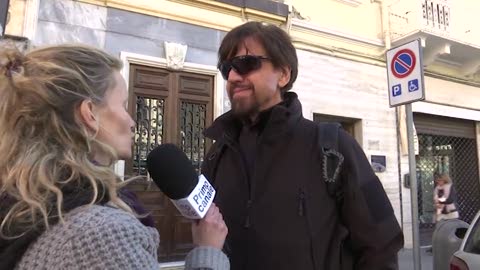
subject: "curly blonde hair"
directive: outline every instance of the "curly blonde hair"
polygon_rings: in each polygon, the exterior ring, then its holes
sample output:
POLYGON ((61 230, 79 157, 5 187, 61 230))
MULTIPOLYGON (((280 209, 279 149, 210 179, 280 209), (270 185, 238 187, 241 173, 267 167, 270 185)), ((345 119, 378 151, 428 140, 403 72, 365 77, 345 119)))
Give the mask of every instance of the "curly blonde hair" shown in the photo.
POLYGON ((117 158, 113 149, 107 145, 95 139, 78 118, 77 109, 83 101, 90 100, 95 104, 102 105, 107 91, 114 86, 113 72, 121 70, 122 65, 119 60, 98 49, 82 45, 62 45, 37 49, 25 54, 15 49, 4 49, 0 51, 0 195, 8 198, 14 202, 4 214, 0 229, 0 237, 17 237, 28 231, 39 227, 47 229, 53 220, 63 222, 65 195, 65 190, 75 190, 71 194, 76 194, 77 187, 89 190, 87 204, 93 204, 106 200, 127 211, 132 211, 116 194, 121 182, 112 169, 113 163, 117 158), (110 158, 110 164, 100 166, 92 160, 93 152, 100 152, 110 158))

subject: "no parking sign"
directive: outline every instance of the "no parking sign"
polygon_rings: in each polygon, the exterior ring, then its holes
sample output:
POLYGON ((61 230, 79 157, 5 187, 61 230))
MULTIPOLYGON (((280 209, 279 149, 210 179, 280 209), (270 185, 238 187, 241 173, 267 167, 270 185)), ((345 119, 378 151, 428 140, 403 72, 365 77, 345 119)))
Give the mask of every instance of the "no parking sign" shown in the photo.
POLYGON ((387 62, 387 72, 390 106, 392 107, 425 99, 424 83, 422 57, 420 40, 416 40, 390 50, 386 52, 387 62))

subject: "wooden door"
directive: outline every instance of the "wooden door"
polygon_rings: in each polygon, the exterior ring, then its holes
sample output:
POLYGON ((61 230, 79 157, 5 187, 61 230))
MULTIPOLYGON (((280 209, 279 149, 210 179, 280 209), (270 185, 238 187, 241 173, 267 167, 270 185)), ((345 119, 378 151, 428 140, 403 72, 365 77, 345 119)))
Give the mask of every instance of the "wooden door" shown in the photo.
MULTIPOLYGON (((213 76, 173 71, 156 68, 132 65, 130 69, 129 98, 129 110, 136 122, 135 135, 132 158, 126 162, 126 175, 132 176, 141 175, 147 176, 146 165, 146 157, 151 150, 162 143, 174 143, 182 149, 192 161, 195 168, 199 169, 210 143, 203 135, 203 130, 210 125, 213 119, 213 76)), ((160 233, 159 261, 172 261, 183 260, 185 256, 193 247, 191 237, 190 221, 182 217, 173 205, 150 180, 139 180, 129 185, 153 216, 156 227, 160 233)))

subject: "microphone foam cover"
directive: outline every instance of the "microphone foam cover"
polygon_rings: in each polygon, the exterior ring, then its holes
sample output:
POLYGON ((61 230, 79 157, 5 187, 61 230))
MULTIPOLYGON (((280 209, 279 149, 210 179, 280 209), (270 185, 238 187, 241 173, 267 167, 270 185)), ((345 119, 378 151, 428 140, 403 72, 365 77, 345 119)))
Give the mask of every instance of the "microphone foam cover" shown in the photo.
POLYGON ((188 196, 198 183, 198 175, 191 162, 182 150, 173 144, 162 144, 151 151, 147 157, 147 169, 153 181, 168 198, 175 200, 181 199, 188 196))

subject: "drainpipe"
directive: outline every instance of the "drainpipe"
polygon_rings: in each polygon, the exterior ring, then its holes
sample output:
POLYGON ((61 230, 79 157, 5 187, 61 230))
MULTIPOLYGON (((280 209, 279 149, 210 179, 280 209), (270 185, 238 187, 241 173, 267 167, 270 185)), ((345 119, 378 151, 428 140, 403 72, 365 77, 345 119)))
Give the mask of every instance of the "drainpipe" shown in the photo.
MULTIPOLYGON (((403 121, 399 117, 399 113, 400 107, 396 106, 395 109, 395 117, 397 133, 397 152, 398 174, 399 191, 400 209, 400 217, 401 221, 400 222, 403 231, 404 220, 403 207, 402 188, 402 184, 403 180, 401 166, 401 159, 400 132, 400 121, 403 121)), ((371 0, 371 1, 380 5, 381 13, 382 29, 384 41, 384 45, 385 47, 381 54, 384 55, 391 47, 391 35, 389 19, 389 7, 386 2, 389 0, 371 0)))
POLYGON ((380 5, 381 13, 382 30, 384 39, 385 51, 381 54, 383 54, 388 50, 391 48, 391 34, 389 20, 389 11, 388 13, 389 6, 387 6, 387 0, 371 0, 372 3, 377 3, 380 5))

